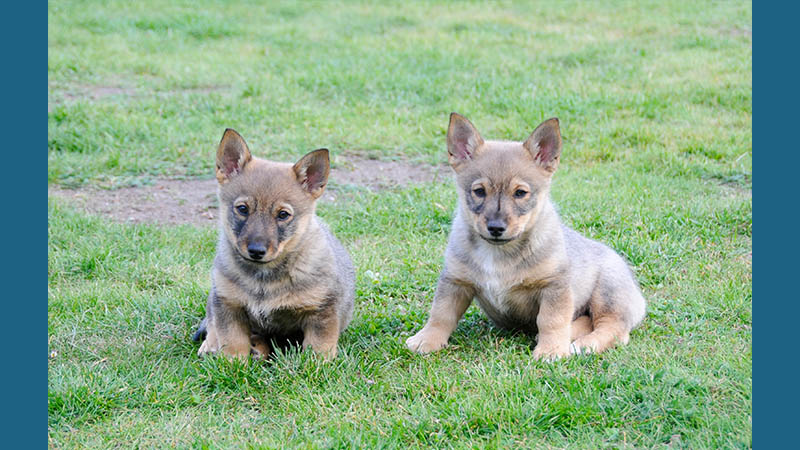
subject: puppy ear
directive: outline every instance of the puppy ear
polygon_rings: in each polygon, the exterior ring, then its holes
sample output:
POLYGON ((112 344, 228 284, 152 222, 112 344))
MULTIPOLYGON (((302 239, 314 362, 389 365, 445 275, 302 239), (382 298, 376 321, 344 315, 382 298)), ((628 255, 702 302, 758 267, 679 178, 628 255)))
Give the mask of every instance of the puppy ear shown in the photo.
POLYGON ((219 183, 222 184, 228 181, 242 171, 244 167, 251 159, 251 154, 242 136, 233 129, 228 128, 225 131, 218 147, 216 165, 216 177, 219 183))
POLYGON ((455 168, 462 163, 475 157, 484 142, 477 130, 468 119, 454 112, 450 116, 450 121, 447 134, 447 146, 449 154, 449 163, 455 168))
POLYGON ((552 118, 545 121, 537 127, 523 145, 530 153, 536 164, 552 174, 557 168, 559 163, 562 147, 562 141, 560 133, 559 120, 556 118, 552 118))
POLYGON ((298 181, 304 190, 308 192, 315 199, 321 196, 327 183, 330 170, 329 151, 326 149, 318 149, 309 153, 299 160, 294 166, 294 171, 298 181))

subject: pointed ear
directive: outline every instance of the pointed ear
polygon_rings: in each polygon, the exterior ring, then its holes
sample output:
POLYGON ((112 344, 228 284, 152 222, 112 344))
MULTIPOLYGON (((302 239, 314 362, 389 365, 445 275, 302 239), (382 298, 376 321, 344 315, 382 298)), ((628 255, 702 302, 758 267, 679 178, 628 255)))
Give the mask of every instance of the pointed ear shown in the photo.
POLYGON ((299 160, 294 166, 294 171, 298 181, 304 190, 308 192, 315 199, 321 196, 327 183, 330 170, 329 153, 328 149, 318 149, 309 153, 299 160))
POLYGON ((449 155, 449 162, 454 168, 463 162, 471 159, 476 156, 479 148, 484 142, 477 129, 464 117, 454 112, 450 116, 450 121, 447 134, 447 144, 449 155))
POLYGON ((242 136, 233 129, 228 128, 225 131, 218 147, 216 165, 216 178, 220 184, 227 182, 234 176, 239 173, 251 159, 251 154, 242 136))
POLYGON ((557 168, 559 163, 562 147, 562 141, 560 133, 559 120, 556 118, 552 118, 545 121, 537 127, 523 145, 530 153, 536 164, 552 174, 557 168))

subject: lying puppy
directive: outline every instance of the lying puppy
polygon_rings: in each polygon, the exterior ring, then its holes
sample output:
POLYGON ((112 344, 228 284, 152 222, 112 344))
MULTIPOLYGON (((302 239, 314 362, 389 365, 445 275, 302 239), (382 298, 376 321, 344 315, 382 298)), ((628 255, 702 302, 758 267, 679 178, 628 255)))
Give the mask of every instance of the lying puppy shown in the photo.
POLYGON ((316 200, 323 194, 330 168, 328 150, 320 149, 307 154, 295 164, 279 163, 252 157, 245 141, 235 130, 226 129, 217 151, 216 176, 219 183, 220 231, 205 318, 195 336, 195 341, 205 338, 197 354, 220 352, 230 356, 244 358, 251 354, 266 356, 271 350, 269 343, 274 340, 282 341, 296 337, 302 340, 303 347, 310 347, 328 359, 336 357, 338 337, 352 319, 355 293, 354 270, 349 254, 315 213, 316 200))
POLYGON ((633 274, 623 259, 609 247, 584 237, 562 224, 549 196, 552 176, 558 166, 562 145, 558 119, 550 119, 540 124, 525 142, 484 141, 476 129, 465 117, 452 113, 447 136, 450 166, 455 170, 459 202, 445 254, 445 264, 440 277, 428 320, 424 328, 405 342, 409 349, 421 353, 433 352, 445 347, 451 334, 473 299, 477 299, 482 310, 499 326, 539 335, 533 357, 552 359, 583 351, 601 352, 618 342, 628 343, 630 331, 644 318, 646 304, 633 274))

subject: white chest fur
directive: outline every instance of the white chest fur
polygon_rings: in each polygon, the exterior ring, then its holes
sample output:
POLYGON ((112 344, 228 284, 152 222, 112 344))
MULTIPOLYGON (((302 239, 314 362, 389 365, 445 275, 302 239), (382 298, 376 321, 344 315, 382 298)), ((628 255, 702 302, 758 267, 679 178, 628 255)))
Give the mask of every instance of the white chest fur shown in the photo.
POLYGON ((477 264, 476 277, 475 283, 478 290, 477 294, 478 298, 482 303, 485 302, 494 309, 500 312, 505 311, 508 307, 508 295, 511 287, 513 287, 513 276, 508 269, 499 264, 498 258, 503 258, 493 249, 489 248, 476 252, 474 256, 477 264))

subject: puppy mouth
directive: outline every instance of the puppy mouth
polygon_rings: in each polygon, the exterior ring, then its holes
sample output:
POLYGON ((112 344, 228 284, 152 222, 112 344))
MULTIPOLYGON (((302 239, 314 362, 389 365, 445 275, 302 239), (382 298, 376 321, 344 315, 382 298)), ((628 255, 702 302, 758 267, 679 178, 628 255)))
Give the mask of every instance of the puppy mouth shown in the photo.
POLYGON ((249 258, 245 258, 248 262, 261 265, 266 264, 272 261, 273 260, 257 260, 249 258))
POLYGON ((244 255, 239 252, 238 253, 239 257, 245 261, 249 263, 260 265, 263 265, 268 264, 274 262, 277 258, 277 256, 274 257, 269 259, 254 259, 244 255))
POLYGON ((493 245, 503 245, 515 239, 513 238, 509 238, 505 239, 492 237, 490 238, 480 235, 481 238, 493 245))

